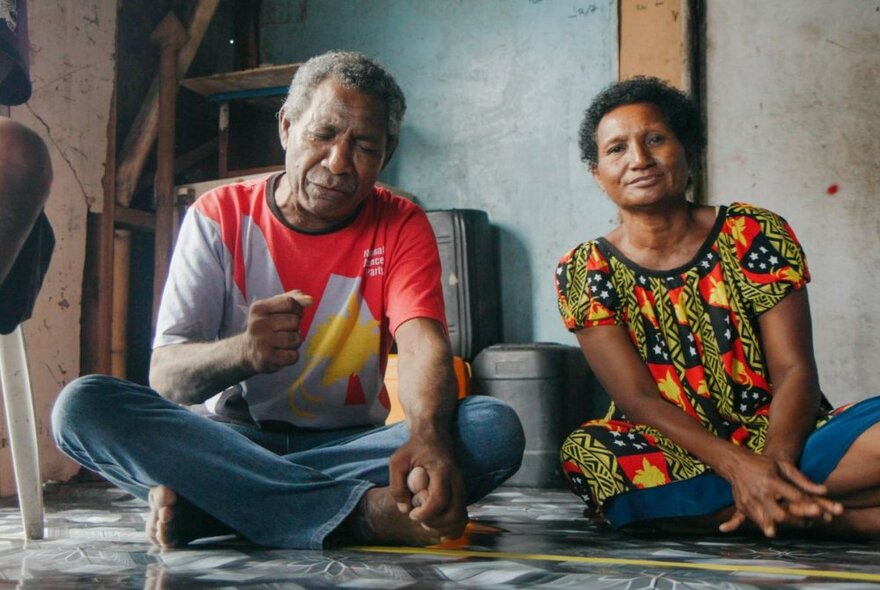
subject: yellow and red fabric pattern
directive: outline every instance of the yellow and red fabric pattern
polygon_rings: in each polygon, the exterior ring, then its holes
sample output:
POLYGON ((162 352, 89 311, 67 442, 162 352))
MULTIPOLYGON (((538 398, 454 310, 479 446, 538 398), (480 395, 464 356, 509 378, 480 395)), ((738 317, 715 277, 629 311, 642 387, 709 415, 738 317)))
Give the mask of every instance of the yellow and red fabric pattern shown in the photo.
MULTIPOLYGON (((810 279, 804 252, 786 220, 771 212, 742 202, 719 208, 715 225, 698 253, 687 265, 668 271, 655 271, 638 266, 603 238, 581 244, 561 258, 556 274, 558 306, 566 327, 572 332, 607 325, 623 325, 656 383, 659 395, 715 434, 758 453, 763 449, 772 391, 758 330, 757 318, 794 290, 803 288, 810 279)), ((676 501, 671 493, 716 495, 703 506, 698 499, 688 509, 693 515, 708 513, 731 496, 715 493, 725 482, 714 481, 702 492, 694 480, 710 471, 703 463, 650 427, 629 422, 612 404, 605 418, 586 423, 569 435, 561 449, 562 466, 574 491, 618 527, 638 519, 671 515, 664 507, 652 515, 650 506, 676 501), (645 503, 639 514, 613 514, 610 504, 622 495, 668 486, 661 497, 645 503)), ((816 427, 827 421, 831 407, 824 399, 816 427)))

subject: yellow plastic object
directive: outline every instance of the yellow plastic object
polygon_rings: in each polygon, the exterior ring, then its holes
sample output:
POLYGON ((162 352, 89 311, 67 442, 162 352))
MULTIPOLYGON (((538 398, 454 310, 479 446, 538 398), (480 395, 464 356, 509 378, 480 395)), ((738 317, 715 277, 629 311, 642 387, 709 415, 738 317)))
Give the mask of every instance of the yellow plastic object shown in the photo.
MULTIPOLYGON (((390 412, 386 420, 386 424, 392 424, 404 419, 404 414, 399 401, 398 392, 398 355, 390 353, 385 373, 385 384, 391 405, 390 412)), ((458 399, 461 399, 470 394, 471 369, 470 364, 465 361, 460 357, 454 355, 453 360, 453 365, 458 385, 458 399)))

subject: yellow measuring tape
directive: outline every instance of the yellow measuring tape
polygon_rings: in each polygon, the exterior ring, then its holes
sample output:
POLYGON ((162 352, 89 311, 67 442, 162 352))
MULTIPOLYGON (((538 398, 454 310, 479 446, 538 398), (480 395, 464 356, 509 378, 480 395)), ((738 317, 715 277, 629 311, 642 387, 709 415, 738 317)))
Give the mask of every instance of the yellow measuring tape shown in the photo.
POLYGON ((643 566, 650 567, 679 568, 734 573, 746 573, 825 578, 880 582, 880 574, 845 571, 787 567, 764 566, 740 564, 734 565, 641 559, 590 557, 544 554, 515 553, 466 550, 452 550, 437 548, 414 548, 371 546, 348 547, 354 551, 405 555, 409 554, 459 558, 481 558, 579 563, 602 565, 643 566))

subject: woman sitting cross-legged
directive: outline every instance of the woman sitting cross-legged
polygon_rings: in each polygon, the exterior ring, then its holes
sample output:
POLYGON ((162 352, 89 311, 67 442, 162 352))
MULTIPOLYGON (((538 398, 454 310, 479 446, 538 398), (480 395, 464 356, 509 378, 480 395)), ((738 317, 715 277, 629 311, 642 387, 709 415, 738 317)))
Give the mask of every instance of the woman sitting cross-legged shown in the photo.
POLYGON ((771 538, 782 528, 802 528, 847 538, 880 538, 880 397, 832 410, 821 391, 814 358, 806 284, 810 277, 802 248, 784 218, 743 202, 720 207, 698 206, 687 200, 691 167, 701 158, 705 138, 698 109, 686 95, 654 78, 637 78, 616 83, 599 94, 587 111, 580 133, 581 154, 599 185, 619 209, 619 225, 605 236, 579 245, 562 258, 557 271, 558 304, 567 329, 575 333, 586 359, 614 402, 605 419, 588 422, 567 436, 561 451, 563 468, 573 489, 615 527, 681 532, 756 530, 771 538))

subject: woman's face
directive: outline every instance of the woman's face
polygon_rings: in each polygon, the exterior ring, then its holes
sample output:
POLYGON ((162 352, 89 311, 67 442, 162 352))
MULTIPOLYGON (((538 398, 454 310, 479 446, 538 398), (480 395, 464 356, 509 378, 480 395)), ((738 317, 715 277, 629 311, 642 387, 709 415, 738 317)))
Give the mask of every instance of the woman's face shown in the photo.
POLYGON ((601 119, 596 131, 598 152, 597 164, 592 172, 595 179, 616 205, 622 209, 635 209, 671 203, 679 199, 684 202, 688 178, 688 167, 684 149, 667 123, 659 107, 651 103, 635 103, 621 106, 609 112, 601 119))

